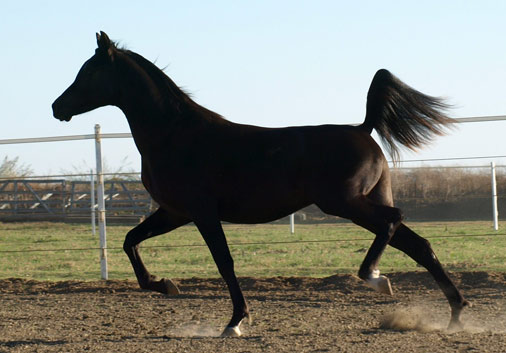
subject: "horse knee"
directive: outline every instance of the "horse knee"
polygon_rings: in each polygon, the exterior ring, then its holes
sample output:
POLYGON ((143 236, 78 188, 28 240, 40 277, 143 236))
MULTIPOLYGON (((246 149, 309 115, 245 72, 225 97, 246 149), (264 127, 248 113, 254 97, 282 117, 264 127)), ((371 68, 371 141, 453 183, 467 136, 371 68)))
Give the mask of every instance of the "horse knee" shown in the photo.
POLYGON ((135 241, 133 231, 129 231, 131 232, 128 232, 125 238, 123 245, 123 249, 127 254, 131 252, 133 249, 137 249, 138 247, 138 242, 135 241))
POLYGON ((225 256, 227 257, 221 258, 215 257, 214 259, 218 270, 220 274, 225 280, 226 282, 235 276, 234 262, 232 257, 230 256, 225 256))

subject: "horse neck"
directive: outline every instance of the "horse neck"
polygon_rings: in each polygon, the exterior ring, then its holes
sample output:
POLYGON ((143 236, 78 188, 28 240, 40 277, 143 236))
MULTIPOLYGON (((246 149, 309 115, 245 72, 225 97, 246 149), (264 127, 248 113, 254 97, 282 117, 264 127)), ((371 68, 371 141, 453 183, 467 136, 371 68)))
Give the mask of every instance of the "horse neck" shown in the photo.
POLYGON ((120 97, 117 106, 122 110, 126 117, 130 127, 136 145, 142 155, 147 155, 151 149, 156 148, 158 142, 165 141, 169 135, 174 131, 174 126, 181 118, 181 108, 180 104, 176 104, 176 98, 166 97, 166 92, 162 91, 150 76, 144 72, 130 68, 125 68, 125 74, 118 75, 118 87, 120 87, 120 97))

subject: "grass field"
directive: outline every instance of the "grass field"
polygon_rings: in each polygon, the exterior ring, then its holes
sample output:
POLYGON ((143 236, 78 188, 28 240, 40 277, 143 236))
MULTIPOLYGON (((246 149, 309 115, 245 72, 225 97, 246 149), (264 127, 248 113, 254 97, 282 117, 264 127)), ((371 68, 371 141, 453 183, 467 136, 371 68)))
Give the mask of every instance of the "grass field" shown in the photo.
MULTIPOLYGON (((297 225, 295 234, 290 234, 288 225, 277 224, 257 225, 224 225, 238 276, 327 276, 337 273, 356 273, 374 236, 351 223, 297 225)), ((86 224, 40 223, 0 223, 0 278, 14 277, 41 280, 100 280, 98 235, 92 236, 90 226, 86 224)), ((456 222, 434 223, 424 222, 407 224, 421 235, 429 239, 440 261, 451 271, 489 270, 506 272, 506 231, 493 232, 490 222, 456 222)), ((147 240, 141 246, 141 254, 147 267, 156 275, 175 278, 204 277, 219 277, 215 265, 201 237, 194 226, 185 226, 171 233, 147 240)), ((107 228, 109 279, 134 279, 133 272, 122 247, 125 234, 133 227, 112 225, 107 228)), ((389 247, 383 256, 380 266, 382 272, 421 270, 409 257, 389 247)))

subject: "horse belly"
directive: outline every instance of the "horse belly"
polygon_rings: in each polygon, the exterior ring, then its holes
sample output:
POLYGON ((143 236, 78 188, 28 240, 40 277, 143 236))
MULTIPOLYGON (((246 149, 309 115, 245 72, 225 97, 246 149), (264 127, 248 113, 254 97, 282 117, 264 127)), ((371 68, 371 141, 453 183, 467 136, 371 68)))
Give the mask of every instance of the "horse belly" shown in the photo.
POLYGON ((243 223, 250 224, 271 222, 289 215, 302 208, 307 206, 311 203, 307 201, 302 192, 295 190, 288 190, 285 188, 279 188, 275 191, 271 186, 263 190, 257 189, 246 191, 229 198, 220 200, 220 218, 224 221, 234 223, 243 223))

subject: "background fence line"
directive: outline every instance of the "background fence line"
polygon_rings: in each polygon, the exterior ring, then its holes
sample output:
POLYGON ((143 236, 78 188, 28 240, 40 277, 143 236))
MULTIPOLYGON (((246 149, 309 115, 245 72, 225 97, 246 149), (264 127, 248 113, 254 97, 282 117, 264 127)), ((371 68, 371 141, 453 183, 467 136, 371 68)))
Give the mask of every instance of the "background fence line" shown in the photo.
MULTIPOLYGON (((70 141, 92 139, 96 140, 95 141, 97 193, 98 207, 97 211, 98 215, 98 223, 100 238, 100 254, 102 279, 108 279, 107 264, 106 220, 105 198, 104 175, 102 168, 102 161, 101 140, 112 138, 132 138, 132 133, 113 133, 101 134, 100 127, 97 123, 95 126, 95 133, 91 134, 64 136, 31 138, 11 139, 6 139, 0 140, 0 144, 11 144, 34 143, 70 141)), ((494 189, 496 184, 495 177, 495 167, 494 162, 491 163, 492 175, 492 190, 493 214, 494 230, 498 229, 497 193, 494 189)), ((477 117, 457 118, 456 120, 461 123, 487 122, 492 121, 506 120, 506 115, 492 116, 477 117)), ((476 158, 433 159, 424 161, 460 160, 469 159, 477 159, 494 158, 481 156, 476 158)), ((29 190, 33 193, 40 204, 47 208, 43 199, 38 196, 33 190, 29 190)), ((290 227, 292 234, 294 231, 294 226, 295 218, 292 214, 290 217, 290 227)), ((422 162, 425 160, 410 160, 406 161, 400 161, 400 164, 408 162, 422 162)), ((30 185, 25 183, 26 187, 30 189, 30 185)), ((96 221, 92 218, 92 225, 96 221)), ((94 209, 95 205, 90 205, 94 209)))
MULTIPOLYGON (((234 247, 257 245, 265 246, 269 245, 292 244, 330 243, 341 243, 352 242, 371 241, 372 237, 367 238, 339 239, 324 239, 304 240, 282 241, 254 242, 229 242, 227 246, 234 247)), ((11 250, 0 250, 0 253, 20 253, 43 252, 57 252, 102 250, 102 247, 75 248, 47 249, 33 249, 11 250)), ((439 239, 462 238, 466 238, 506 236, 506 233, 495 233, 471 234, 456 234, 436 236, 425 236, 424 238, 428 240, 439 239)), ((178 248, 189 248, 202 247, 206 248, 207 244, 184 244, 180 245, 164 245, 142 246, 142 249, 154 249, 161 248, 165 249, 178 248)), ((124 247, 108 247, 107 250, 113 250, 124 251, 124 247)))
MULTIPOLYGON (((7 139, 0 139, 0 144, 15 144, 32 143, 51 142, 70 141, 92 139, 96 139, 96 134, 83 134, 79 135, 58 136, 48 137, 25 138, 7 139)), ((460 123, 488 122, 506 120, 506 115, 499 115, 497 116, 491 116, 469 117, 455 118, 455 120, 460 123)), ((100 137, 103 139, 116 138, 132 138, 132 133, 100 133, 100 137)), ((358 125, 356 124, 343 124, 346 125, 358 125)))

